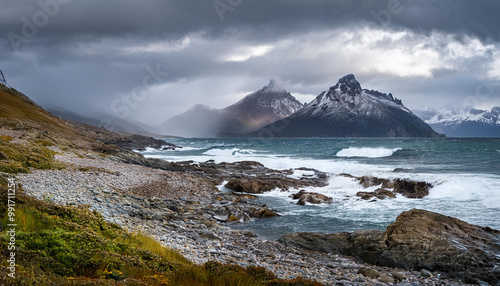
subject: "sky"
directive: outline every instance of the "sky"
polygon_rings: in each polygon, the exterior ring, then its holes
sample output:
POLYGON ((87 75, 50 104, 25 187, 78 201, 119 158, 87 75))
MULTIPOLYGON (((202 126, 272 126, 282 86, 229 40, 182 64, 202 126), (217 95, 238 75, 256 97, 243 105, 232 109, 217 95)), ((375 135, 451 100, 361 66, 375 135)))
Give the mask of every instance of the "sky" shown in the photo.
POLYGON ((68 111, 103 121, 118 119, 152 125, 158 124, 198 103, 217 108, 223 108, 238 101, 244 96, 263 87, 272 78, 277 80, 301 102, 309 102, 347 74, 354 74, 363 87, 393 94, 411 109, 430 107, 441 109, 468 106, 485 109, 500 105, 500 0, 471 1, 459 0, 385 0, 377 1, 339 0, 152 0, 142 1, 120 0, 0 0, 0 67, 8 83, 44 107, 68 111))

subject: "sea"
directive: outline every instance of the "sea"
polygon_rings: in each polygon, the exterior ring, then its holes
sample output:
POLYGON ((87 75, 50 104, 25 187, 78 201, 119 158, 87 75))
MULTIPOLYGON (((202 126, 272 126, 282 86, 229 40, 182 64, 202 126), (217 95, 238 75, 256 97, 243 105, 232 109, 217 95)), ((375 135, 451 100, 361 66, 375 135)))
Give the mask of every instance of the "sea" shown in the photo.
MULTIPOLYGON (((416 138, 379 138, 277 139, 203 139, 169 138, 164 140, 183 147, 175 150, 162 150, 148 149, 142 153, 147 157, 158 158, 169 161, 187 161, 204 162, 212 159, 216 162, 257 161, 272 169, 314 168, 329 174, 329 184, 324 187, 300 188, 308 191, 321 193, 333 198, 332 204, 298 206, 289 196, 299 190, 280 191, 275 190, 258 196, 258 202, 278 211, 281 217, 258 219, 248 222, 232 224, 233 228, 239 230, 251 230, 265 240, 275 240, 284 234, 298 232, 312 232, 331 233, 364 230, 384 230, 401 212, 416 208, 428 210, 455 217, 467 222, 500 230, 500 139, 466 138, 434 138, 430 139, 416 138), (376 186, 365 189, 353 179, 339 175, 343 173, 359 176, 369 175, 387 179, 400 178, 429 182, 433 185, 428 196, 422 199, 410 199, 399 195, 394 199, 367 201, 355 196, 358 191, 375 191, 376 186)), ((312 172, 305 170, 295 170, 292 176, 299 178, 312 172)), ((223 184, 218 187, 223 192, 228 191, 223 184)))

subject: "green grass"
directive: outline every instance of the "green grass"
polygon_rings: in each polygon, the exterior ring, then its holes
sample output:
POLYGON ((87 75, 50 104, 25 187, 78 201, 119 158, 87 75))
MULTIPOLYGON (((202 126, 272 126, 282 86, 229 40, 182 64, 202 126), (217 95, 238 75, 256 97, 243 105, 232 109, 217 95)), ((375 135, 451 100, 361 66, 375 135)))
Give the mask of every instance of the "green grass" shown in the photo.
POLYGON ((63 167, 54 160, 54 156, 56 153, 43 146, 35 144, 21 144, 11 143, 6 140, 0 138, 0 172, 11 173, 13 174, 18 173, 28 173, 30 168, 41 169, 59 169, 63 167))
MULTIPOLYGON (((190 285, 249 285, 320 285, 311 281, 300 279, 290 281, 280 280, 262 267, 243 267, 212 262, 201 265, 194 265, 179 253, 163 246, 157 241, 144 234, 127 232, 115 224, 106 222, 101 215, 84 207, 71 207, 59 206, 47 201, 39 200, 25 194, 22 190, 17 190, 15 211, 17 227, 16 238, 17 277, 7 285, 190 285)), ((0 233, 0 277, 4 278, 8 272, 6 262, 8 258, 6 225, 8 221, 7 208, 7 179, 0 174, 0 218, 4 231, 0 233)))

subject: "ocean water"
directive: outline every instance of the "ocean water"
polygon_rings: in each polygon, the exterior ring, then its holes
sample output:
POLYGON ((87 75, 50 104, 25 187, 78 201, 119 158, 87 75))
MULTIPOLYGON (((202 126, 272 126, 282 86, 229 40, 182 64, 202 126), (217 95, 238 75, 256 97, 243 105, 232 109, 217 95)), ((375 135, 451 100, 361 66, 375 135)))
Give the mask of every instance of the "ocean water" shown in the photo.
MULTIPOLYGON (((334 198, 334 203, 325 205, 297 205, 288 196, 298 190, 283 192, 276 190, 259 196, 259 201, 278 211, 282 216, 275 218, 261 219, 233 225, 237 229, 255 231, 261 238, 271 240, 276 239, 283 234, 301 231, 309 231, 327 233, 373 229, 384 230, 401 212, 415 208, 424 209, 455 217, 474 224, 500 229, 500 139, 465 139, 459 138, 421 139, 266 139, 170 139, 166 141, 185 147, 181 149, 160 151, 149 149, 142 153, 146 156, 172 161, 183 161, 190 160, 201 162, 212 160, 219 162, 233 162, 245 160, 258 161, 270 168, 285 169, 304 167, 313 168, 330 174, 329 185, 321 188, 305 188, 306 190, 324 194, 334 198), (357 176, 369 175, 385 178, 404 178, 426 181, 433 184, 429 196, 422 199, 409 199, 398 195, 397 199, 389 199, 372 202, 361 200, 354 195, 359 191, 372 191, 378 187, 365 189, 354 180, 338 175, 342 173, 347 173, 357 176)), ((293 176, 299 177, 308 171, 296 171, 293 176)), ((222 184, 219 188, 224 191, 222 184)))

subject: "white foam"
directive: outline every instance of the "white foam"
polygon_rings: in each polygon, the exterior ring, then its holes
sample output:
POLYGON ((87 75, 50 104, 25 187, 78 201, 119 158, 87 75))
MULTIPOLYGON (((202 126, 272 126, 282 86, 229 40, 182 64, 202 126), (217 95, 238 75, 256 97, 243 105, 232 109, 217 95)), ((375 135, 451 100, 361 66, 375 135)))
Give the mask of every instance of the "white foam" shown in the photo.
POLYGON ((371 147, 351 147, 343 149, 336 154, 337 157, 360 157, 375 158, 388 157, 393 155, 396 151, 401 150, 401 148, 395 148, 391 149, 380 147, 375 148, 371 147))
POLYGON ((175 150, 165 150, 168 151, 190 151, 201 150, 205 148, 186 147, 181 147, 183 148, 175 148, 175 150))
POLYGON ((229 156, 245 155, 249 155, 253 154, 256 150, 251 150, 235 148, 229 149, 220 149, 214 148, 216 149, 211 149, 203 153, 203 154, 213 156, 224 156, 231 155, 229 156))
POLYGON ((311 170, 299 170, 295 169, 292 175, 289 175, 288 177, 296 179, 300 179, 305 176, 306 177, 314 176, 315 174, 315 172, 311 170))

